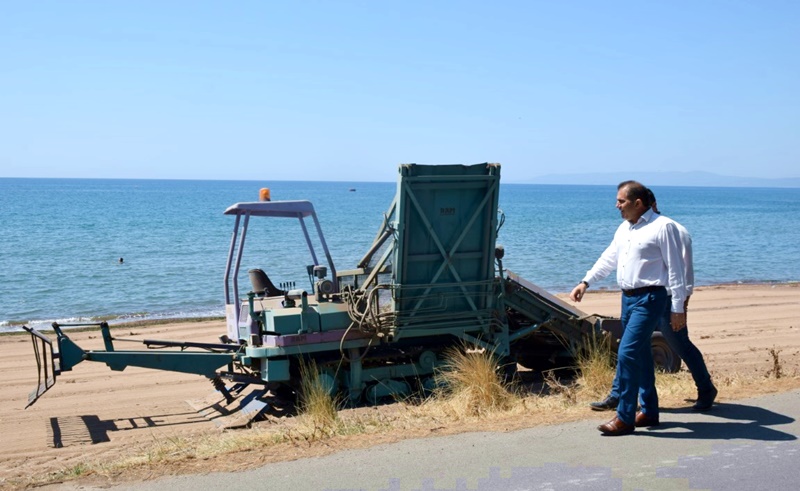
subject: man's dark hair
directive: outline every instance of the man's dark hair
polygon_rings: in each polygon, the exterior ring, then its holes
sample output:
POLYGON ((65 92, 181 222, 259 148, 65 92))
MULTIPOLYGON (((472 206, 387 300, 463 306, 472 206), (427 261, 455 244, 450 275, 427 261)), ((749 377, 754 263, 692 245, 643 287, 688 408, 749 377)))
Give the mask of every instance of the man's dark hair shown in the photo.
POLYGON ((626 187, 626 195, 627 199, 634 201, 637 199, 641 200, 643 204, 646 208, 650 208, 652 202, 648 193, 649 189, 639 182, 637 181, 629 180, 621 182, 618 186, 618 191, 626 187))
POLYGON ((646 189, 648 196, 649 201, 650 199, 651 205, 657 201, 653 192, 650 188, 648 188, 646 189))

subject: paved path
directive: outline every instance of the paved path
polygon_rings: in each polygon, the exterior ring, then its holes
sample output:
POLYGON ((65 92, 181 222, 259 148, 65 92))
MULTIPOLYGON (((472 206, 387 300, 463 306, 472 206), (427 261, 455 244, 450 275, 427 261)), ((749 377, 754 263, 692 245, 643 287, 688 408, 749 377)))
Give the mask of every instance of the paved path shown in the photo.
POLYGON ((800 458, 800 391, 716 405, 710 413, 698 414, 683 409, 662 411, 662 426, 621 437, 602 437, 595 428, 601 419, 528 429, 509 433, 473 433, 442 437, 410 440, 361 450, 345 451, 329 456, 267 465, 252 471, 166 478, 155 481, 113 488, 139 491, 235 489, 323 490, 452 490, 691 489, 760 490, 798 489, 800 458))

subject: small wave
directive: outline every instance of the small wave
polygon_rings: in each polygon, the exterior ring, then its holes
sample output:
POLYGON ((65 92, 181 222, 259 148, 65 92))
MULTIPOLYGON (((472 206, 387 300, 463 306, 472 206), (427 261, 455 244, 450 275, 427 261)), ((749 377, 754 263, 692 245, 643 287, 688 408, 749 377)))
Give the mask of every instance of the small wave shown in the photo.
MULTIPOLYGON (((107 322, 111 325, 138 322, 173 320, 205 318, 218 318, 226 316, 223 309, 207 309, 191 312, 185 311, 153 313, 132 313, 117 315, 94 316, 88 317, 82 316, 52 319, 46 319, 23 321, 10 320, 6 321, 0 321, 0 332, 23 332, 22 325, 39 330, 49 330, 54 322, 62 325, 69 324, 89 324, 107 322)), ((64 328, 69 329, 70 325, 64 328)))
POLYGON ((38 329, 46 329, 51 327, 54 322, 58 322, 59 324, 88 323, 93 321, 89 318, 83 317, 68 317, 70 318, 33 320, 19 322, 19 321, 4 322, 0 323, 0 332, 23 332, 22 325, 38 329))

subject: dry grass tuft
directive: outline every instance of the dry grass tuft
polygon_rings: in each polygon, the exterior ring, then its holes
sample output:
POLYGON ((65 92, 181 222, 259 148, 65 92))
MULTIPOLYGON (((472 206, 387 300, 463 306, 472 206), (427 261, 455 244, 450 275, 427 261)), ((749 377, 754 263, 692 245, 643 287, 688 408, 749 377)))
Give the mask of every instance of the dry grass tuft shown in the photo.
POLYGON ((470 350, 462 348, 449 349, 444 356, 444 365, 436 375, 437 385, 442 388, 436 390, 431 400, 433 404, 444 404, 455 417, 483 416, 494 412, 507 410, 519 401, 520 397, 509 389, 503 382, 499 372, 499 363, 497 357, 485 350, 470 350))
POLYGON ((684 370, 676 373, 667 373, 659 371, 656 372, 656 384, 660 406, 673 406, 678 407, 685 404, 686 402, 695 400, 697 396, 697 390, 694 381, 689 372, 684 370))
POLYGON ((767 377, 774 376, 775 379, 780 379, 783 374, 783 369, 781 361, 779 357, 782 350, 778 350, 774 347, 767 350, 770 355, 772 363, 772 368, 766 372, 767 377))
POLYGON ((603 398, 608 394, 615 375, 615 354, 611 347, 611 338, 607 336, 600 336, 594 335, 585 341, 583 347, 575 356, 578 375, 576 383, 580 390, 580 399, 589 398, 594 399, 603 398))
POLYGON ((566 407, 574 405, 578 402, 579 398, 584 392, 581 388, 580 384, 573 380, 562 381, 557 375, 557 370, 548 370, 543 373, 544 384, 547 389, 547 393, 551 400, 558 402, 562 407, 566 407))
POLYGON ((306 438, 311 440, 333 436, 340 428, 339 410, 342 406, 341 400, 331 395, 332 389, 321 376, 316 364, 313 360, 300 366, 301 384, 299 401, 300 417, 302 425, 307 431, 301 434, 306 438))

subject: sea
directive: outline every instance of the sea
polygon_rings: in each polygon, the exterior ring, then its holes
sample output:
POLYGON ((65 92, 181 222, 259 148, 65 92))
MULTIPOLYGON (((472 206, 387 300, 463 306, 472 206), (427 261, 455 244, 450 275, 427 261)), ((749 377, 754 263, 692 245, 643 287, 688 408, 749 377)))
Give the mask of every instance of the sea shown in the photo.
MULTIPOLYGON (((0 331, 21 331, 21 326, 48 327, 52 322, 73 323, 107 321, 111 324, 142 320, 223 317, 224 313, 224 274, 234 220, 222 212, 236 202, 257 201, 260 188, 269 188, 272 200, 310 200, 314 205, 336 269, 353 269, 372 244, 398 187, 394 182, 318 182, 247 180, 242 181, 0 178, 0 331)), ((733 188, 653 186, 662 213, 684 224, 693 236, 696 285, 740 283, 783 283, 800 281, 800 188, 733 188)), ((505 218, 497 239, 505 248, 503 266, 553 293, 569 292, 608 245, 621 219, 615 205, 616 185, 542 185, 502 183, 499 204, 505 218)), ((256 233, 252 222, 240 285, 249 286, 248 268, 265 269, 274 283, 292 282, 301 287, 309 283, 306 266, 313 263, 296 219, 266 218, 256 233)), ((617 289, 613 276, 591 288, 617 289)))

